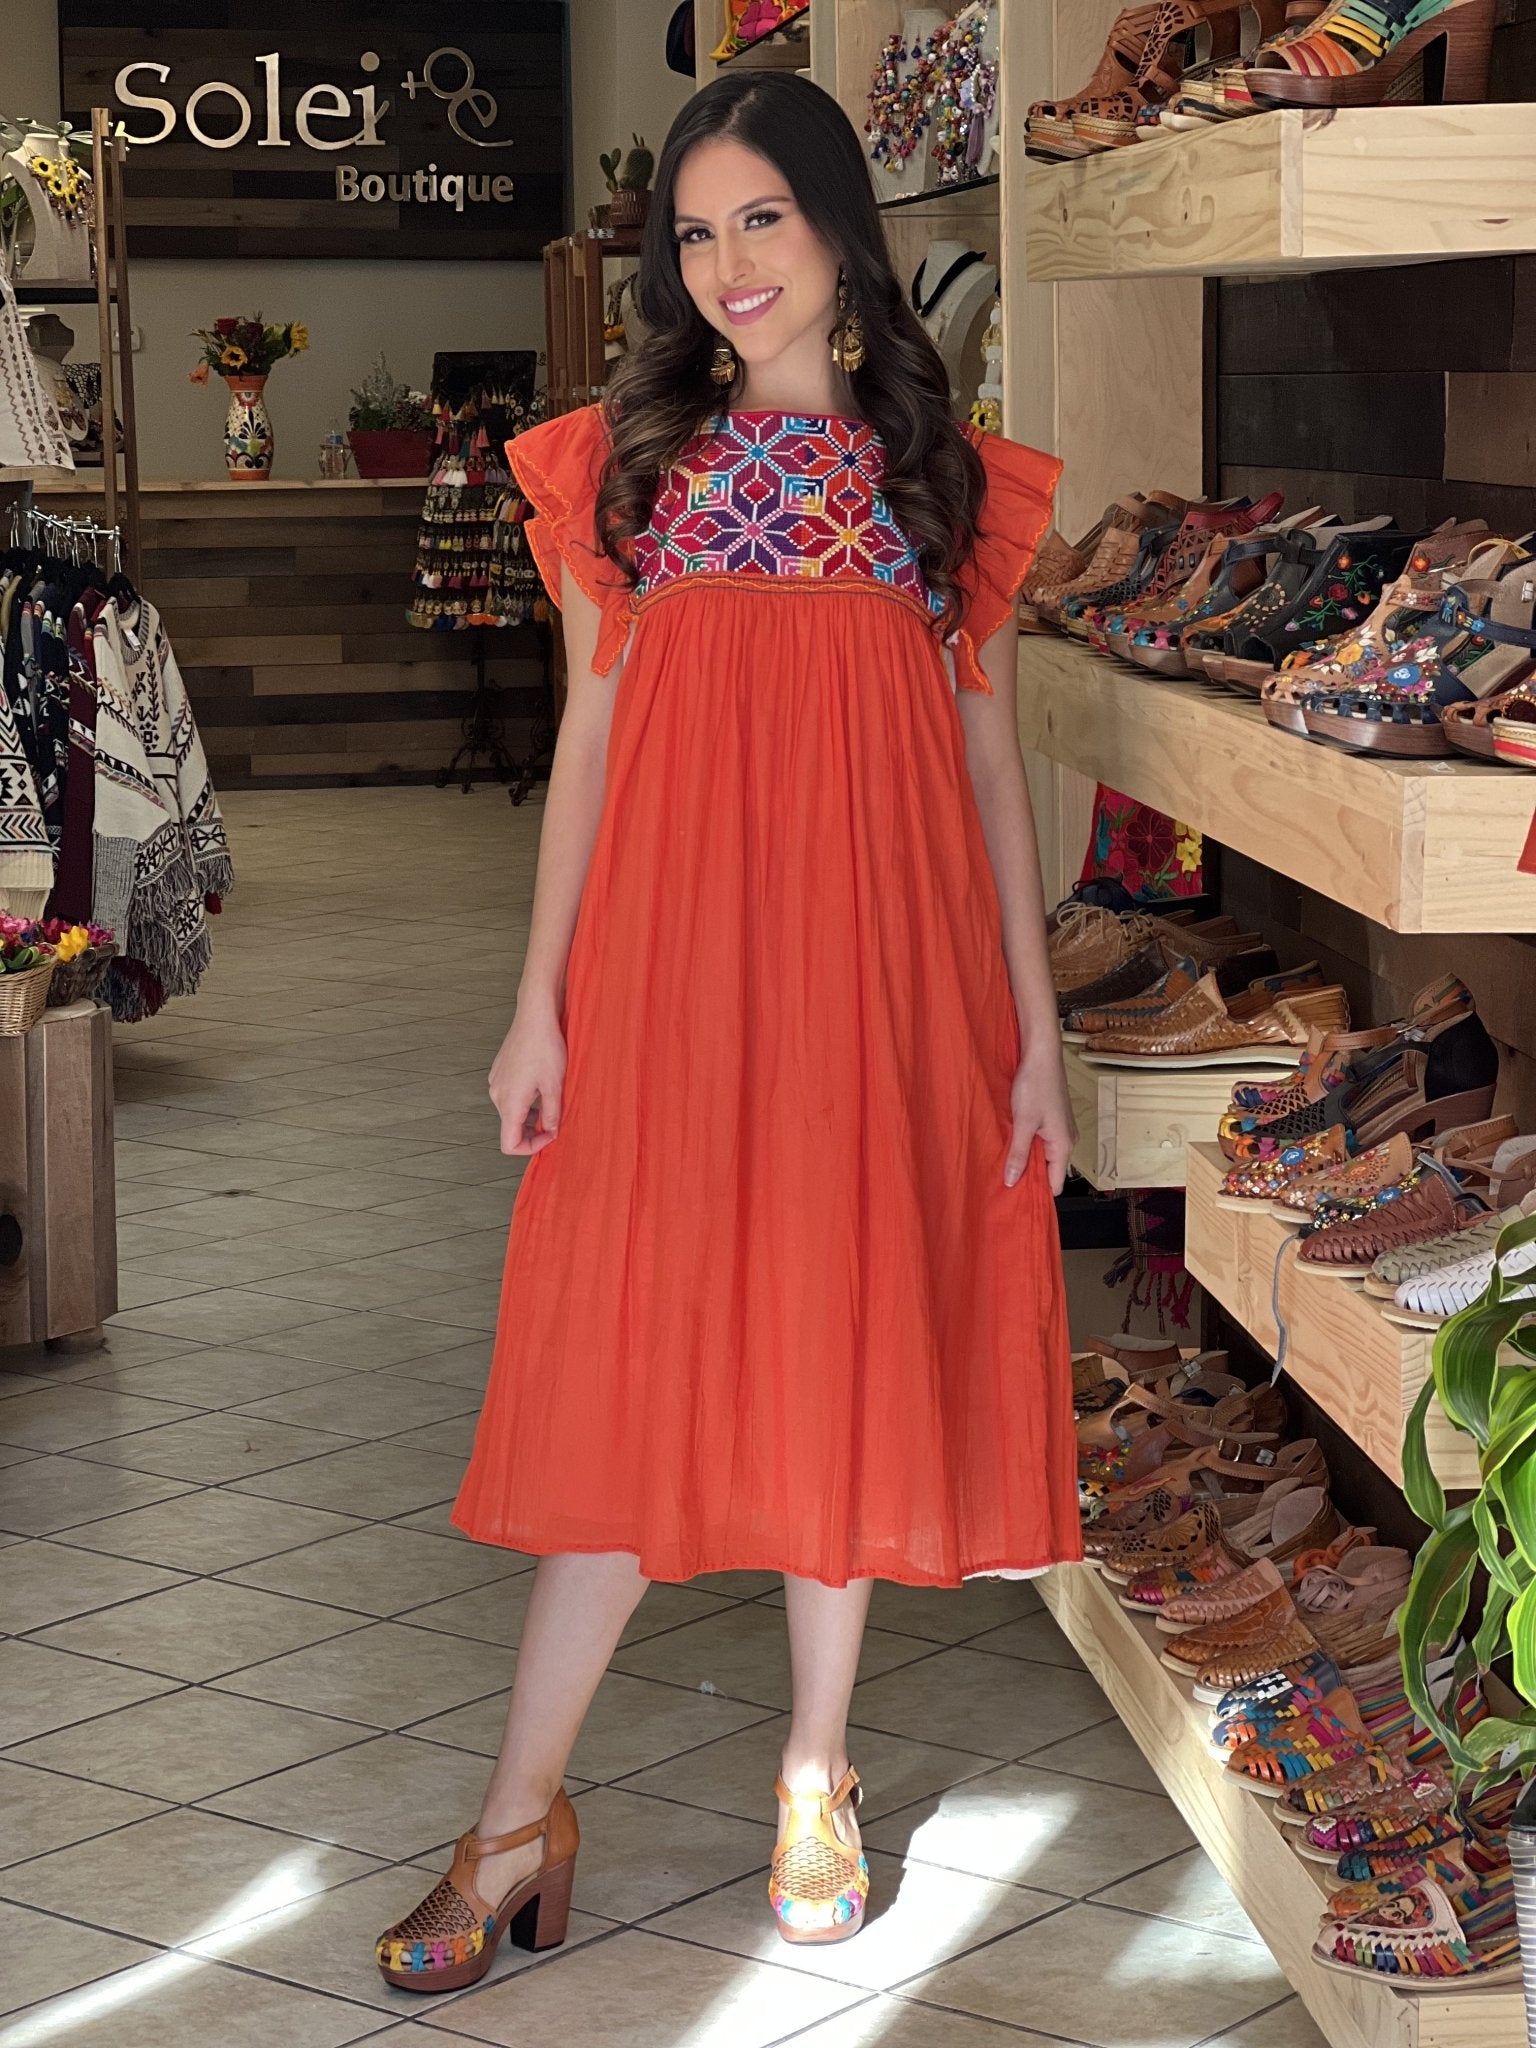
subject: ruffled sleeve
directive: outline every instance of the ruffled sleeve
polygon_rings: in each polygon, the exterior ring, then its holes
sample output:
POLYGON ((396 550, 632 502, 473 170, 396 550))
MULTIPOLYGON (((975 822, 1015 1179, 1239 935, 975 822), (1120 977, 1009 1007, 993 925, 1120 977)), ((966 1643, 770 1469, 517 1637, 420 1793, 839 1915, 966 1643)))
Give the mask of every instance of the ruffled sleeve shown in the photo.
POLYGON ((623 647, 630 625, 630 585, 595 543, 595 501, 609 444, 602 405, 593 404, 555 417, 525 431, 506 444, 507 457, 516 481, 535 512, 525 529, 537 568, 552 602, 560 604, 562 565, 602 613, 594 665, 595 672, 607 674, 623 647))
POLYGON ((960 579, 965 599, 964 617, 953 639, 957 688, 992 693, 978 657, 982 645, 1007 621, 1050 520, 1053 497, 1062 468, 1060 459, 976 428, 966 428, 981 455, 987 478, 987 492, 980 516, 974 555, 960 579))

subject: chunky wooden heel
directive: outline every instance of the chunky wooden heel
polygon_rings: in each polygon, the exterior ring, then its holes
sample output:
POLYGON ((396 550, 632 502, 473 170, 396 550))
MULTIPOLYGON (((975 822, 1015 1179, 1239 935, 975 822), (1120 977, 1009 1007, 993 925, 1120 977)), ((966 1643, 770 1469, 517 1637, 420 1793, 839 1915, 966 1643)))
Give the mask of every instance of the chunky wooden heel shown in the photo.
POLYGON ((376 1960, 382 1976, 391 1984, 411 1991, 434 1992, 462 1989, 479 1981, 490 1968, 503 1933, 509 1930, 515 1945, 538 1951, 557 1946, 565 1940, 579 1834, 575 1811, 562 1788, 543 1818, 509 1834, 482 1838, 470 1831, 459 1838, 449 1872, 408 1916, 387 1930, 376 1945, 376 1960), (542 1838, 544 1847, 540 1868, 517 1884, 494 1906, 479 1895, 475 1883, 477 1863, 542 1838))
POLYGON ((1245 78, 1257 105, 1355 107, 1429 100, 1446 104, 1478 102, 1486 97, 1496 0, 1449 0, 1447 5, 1407 5, 1404 0, 1348 0, 1323 16, 1311 32, 1261 51, 1245 78))

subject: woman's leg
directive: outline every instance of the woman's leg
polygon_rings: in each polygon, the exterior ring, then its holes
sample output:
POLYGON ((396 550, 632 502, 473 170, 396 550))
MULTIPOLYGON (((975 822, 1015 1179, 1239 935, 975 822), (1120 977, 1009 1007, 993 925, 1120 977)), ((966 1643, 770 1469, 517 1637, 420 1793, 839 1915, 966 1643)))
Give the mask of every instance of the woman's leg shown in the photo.
MULTIPOLYGON (((873 1583, 870 1579, 855 1580, 842 1589, 786 1575, 785 1584, 792 1677, 791 1725, 782 1750, 782 1775, 791 1791, 831 1790, 849 1767, 846 1724, 873 1583)), ((850 1803, 837 1812, 833 1824, 850 1847, 858 1847, 858 1831, 850 1803)), ((788 1811, 780 1804, 779 1825, 782 1834, 788 1811)))
MULTIPOLYGON (((560 1788, 580 1727, 623 1630, 647 1588, 636 1558, 628 1553, 548 1555, 539 1562, 522 1632, 512 1698, 502 1742, 474 1831, 483 1837, 504 1834, 544 1815, 560 1788)), ((476 1890, 493 1904, 538 1867, 543 1847, 537 1842, 482 1861, 476 1867, 476 1890)))

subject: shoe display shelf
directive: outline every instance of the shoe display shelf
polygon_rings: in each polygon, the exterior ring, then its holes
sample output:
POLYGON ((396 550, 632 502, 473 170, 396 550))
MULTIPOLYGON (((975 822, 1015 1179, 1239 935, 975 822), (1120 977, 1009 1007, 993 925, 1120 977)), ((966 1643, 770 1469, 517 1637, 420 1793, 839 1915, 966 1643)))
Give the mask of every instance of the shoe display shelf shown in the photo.
POLYGON ((1025 186, 1025 268, 1031 283, 1109 278, 1250 275, 1525 252, 1536 249, 1536 108, 1524 103, 1272 111, 1194 130, 1162 132, 1134 145, 1065 164, 1031 163, 1025 186))
POLYGON ((1201 1844, 1248 1914, 1331 2048, 1515 2048, 1526 2040, 1520 1987, 1438 1990, 1428 1981, 1420 1989, 1396 1990, 1363 1974, 1357 1977, 1317 1965, 1311 1953, 1331 1871, 1297 1857, 1274 1816, 1272 1802, 1225 1778, 1209 1750, 1209 1713, 1193 1700, 1190 1690, 1159 1658, 1167 1637, 1120 1605, 1117 1589, 1094 1569, 1059 1567, 1036 1582, 1052 1615, 1105 1694, 1201 1844))
POLYGON ((1091 1185, 1102 1191, 1130 1188, 1174 1188, 1183 1186, 1188 1145, 1214 1128, 1217 1118, 1228 1108, 1232 1083, 1245 1075, 1240 1067, 1166 1071, 1114 1068, 1092 1063, 1077 1045, 1065 1047, 1067 1080, 1078 1137, 1071 1164, 1091 1185))
MULTIPOLYGON (((1397 1486, 1403 1483, 1401 1448, 1407 1417, 1431 1369, 1433 1331, 1410 1329, 1385 1318, 1382 1301, 1365 1293, 1359 1281, 1297 1269, 1294 1231, 1258 1201, 1239 1211, 1215 1200, 1228 1162, 1213 1142, 1188 1147, 1185 1262, 1191 1274, 1272 1359, 1280 1355, 1282 1326, 1285 1333, 1284 1369, 1397 1486)), ((1455 1431, 1435 1403, 1428 1418, 1428 1440, 1433 1467, 1446 1488, 1475 1488, 1479 1481, 1474 1440, 1455 1431)))
POLYGON ((1536 782, 1507 768, 1470 761, 1406 761, 1355 755, 1322 743, 1308 743, 1270 726, 1258 705, 1195 683, 1142 679, 1122 665, 1061 639, 1029 636, 1020 645, 1020 730, 1023 746, 1191 825, 1214 839, 1398 932, 1536 932, 1536 878, 1516 871, 1536 800, 1536 782))

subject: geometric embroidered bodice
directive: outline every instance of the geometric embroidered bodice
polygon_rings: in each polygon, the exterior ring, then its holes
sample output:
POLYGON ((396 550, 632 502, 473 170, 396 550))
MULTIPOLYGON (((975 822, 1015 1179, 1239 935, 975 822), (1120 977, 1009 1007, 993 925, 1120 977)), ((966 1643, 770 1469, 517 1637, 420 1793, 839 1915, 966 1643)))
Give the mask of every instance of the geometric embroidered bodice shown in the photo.
POLYGON ((640 582, 634 593, 636 603, 683 577, 700 575, 814 579, 878 585, 914 608, 933 615, 942 611, 880 489, 885 455, 877 433, 865 422, 829 415, 806 416, 774 411, 739 411, 719 416, 688 442, 658 490, 649 527, 632 544, 640 582))

